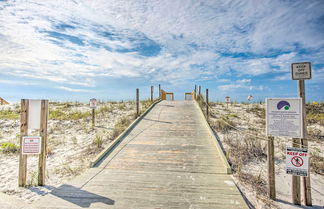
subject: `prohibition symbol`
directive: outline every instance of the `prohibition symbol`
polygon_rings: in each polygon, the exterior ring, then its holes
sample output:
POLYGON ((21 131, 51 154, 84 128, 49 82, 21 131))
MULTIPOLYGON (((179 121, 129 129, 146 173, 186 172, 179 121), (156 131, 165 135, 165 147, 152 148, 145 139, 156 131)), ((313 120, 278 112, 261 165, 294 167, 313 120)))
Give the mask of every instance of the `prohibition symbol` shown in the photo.
POLYGON ((296 167, 301 167, 303 164, 304 163, 302 158, 298 156, 294 156, 291 160, 291 163, 296 167))

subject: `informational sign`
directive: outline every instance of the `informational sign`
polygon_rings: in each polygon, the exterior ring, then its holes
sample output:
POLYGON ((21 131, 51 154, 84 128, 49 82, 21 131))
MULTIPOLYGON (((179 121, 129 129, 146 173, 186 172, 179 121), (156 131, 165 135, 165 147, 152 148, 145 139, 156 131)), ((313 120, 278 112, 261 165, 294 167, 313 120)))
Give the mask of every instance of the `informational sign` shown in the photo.
POLYGON ((269 136, 283 136, 295 138, 302 138, 303 133, 302 124, 302 98, 266 98, 266 134, 269 136))
POLYGON ((95 98, 91 98, 93 99, 90 99, 90 108, 92 109, 96 109, 97 107, 97 100, 95 98))
POLYGON ((253 98, 252 94, 251 96, 250 94, 247 98, 248 101, 251 101, 253 98))
POLYGON ((227 97, 226 95, 225 100, 226 103, 230 103, 231 101, 231 99, 228 95, 227 97))
POLYGON ((31 129, 40 129, 40 125, 41 111, 41 100, 29 100, 28 115, 28 128, 31 129))
POLYGON ((287 174, 291 174, 297 176, 308 176, 309 170, 309 154, 307 148, 301 148, 287 147, 286 152, 286 172, 287 174))
POLYGON ((39 136, 25 136, 24 138, 23 136, 22 147, 22 154, 40 154, 41 150, 41 137, 39 136))
POLYGON ((304 62, 300 63, 292 63, 292 79, 294 80, 298 80, 311 79, 311 63, 309 62, 304 62))

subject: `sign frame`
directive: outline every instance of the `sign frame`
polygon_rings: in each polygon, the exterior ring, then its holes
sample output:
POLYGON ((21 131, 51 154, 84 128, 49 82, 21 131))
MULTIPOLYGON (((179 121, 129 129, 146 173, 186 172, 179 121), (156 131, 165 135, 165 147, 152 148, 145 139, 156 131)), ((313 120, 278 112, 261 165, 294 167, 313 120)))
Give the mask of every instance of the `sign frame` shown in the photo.
POLYGON ((302 98, 266 98, 266 135, 269 136, 291 137, 294 138, 303 138, 303 115, 304 111, 302 109, 302 98), (293 100, 298 102, 299 113, 291 112, 285 112, 281 111, 281 109, 277 111, 271 111, 274 113, 270 114, 269 101, 272 101, 270 100, 275 100, 280 101, 276 104, 278 109, 278 103, 282 101, 286 101, 287 100, 291 102, 293 100), (274 118, 277 118, 278 122, 282 123, 282 125, 285 125, 285 121, 289 123, 290 125, 293 118, 293 116, 297 116, 295 118, 299 120, 297 123, 292 124, 293 125, 298 126, 298 130, 297 127, 294 132, 287 130, 286 134, 283 134, 285 131, 281 129, 276 131, 279 133, 276 133, 275 129, 272 129, 273 124, 274 124, 275 120, 274 118), (269 123, 271 122, 271 118, 273 121, 273 123, 269 123))
POLYGON ((292 80, 307 80, 312 79, 312 75, 311 62, 300 62, 298 63, 292 63, 291 66, 291 70, 292 80), (304 72, 302 74, 306 73, 306 76, 304 77, 297 77, 296 74, 297 72, 295 71, 298 71, 297 66, 299 65, 305 65, 305 69, 304 67, 303 70, 304 72))
POLYGON ((23 136, 22 139, 22 154, 25 155, 37 155, 41 154, 42 138, 41 136, 23 136), (31 139, 36 139, 38 140, 37 145, 37 147, 38 151, 36 152, 26 152, 26 141, 24 140, 28 139, 26 140, 31 139))

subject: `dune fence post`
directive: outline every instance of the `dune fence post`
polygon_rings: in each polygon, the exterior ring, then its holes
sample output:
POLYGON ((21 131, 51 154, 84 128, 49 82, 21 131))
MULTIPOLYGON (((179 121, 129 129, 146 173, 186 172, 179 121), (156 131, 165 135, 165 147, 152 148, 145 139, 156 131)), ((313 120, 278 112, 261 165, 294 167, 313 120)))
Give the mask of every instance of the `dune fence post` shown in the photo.
POLYGON ((23 155, 22 153, 24 152, 22 150, 23 146, 23 138, 24 136, 28 136, 28 116, 29 100, 27 99, 22 99, 21 102, 21 115, 20 122, 21 120, 20 133, 20 145, 19 164, 19 169, 18 184, 21 188, 22 187, 26 186, 27 166, 27 155, 23 155))
POLYGON ((137 87, 136 92, 136 117, 140 116, 139 115, 139 90, 137 87))
POLYGON ((273 200, 277 199, 276 198, 275 178, 275 174, 274 157, 274 137, 272 136, 268 136, 267 154, 268 154, 267 158, 268 174, 268 190, 269 198, 273 200))
POLYGON ((39 156, 38 176, 38 184, 39 186, 43 186, 45 185, 46 173, 46 166, 47 146, 47 134, 48 114, 48 100, 42 100, 41 103, 41 122, 40 126, 41 146, 41 152, 39 156))

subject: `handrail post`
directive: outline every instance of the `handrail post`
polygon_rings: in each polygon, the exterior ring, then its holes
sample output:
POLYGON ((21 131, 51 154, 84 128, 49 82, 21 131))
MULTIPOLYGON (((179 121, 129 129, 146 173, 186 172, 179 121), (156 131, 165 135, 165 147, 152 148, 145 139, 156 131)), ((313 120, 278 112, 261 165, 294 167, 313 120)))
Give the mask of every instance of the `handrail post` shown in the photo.
POLYGON ((207 123, 209 120, 209 102, 208 93, 208 89, 206 89, 206 115, 207 123))

